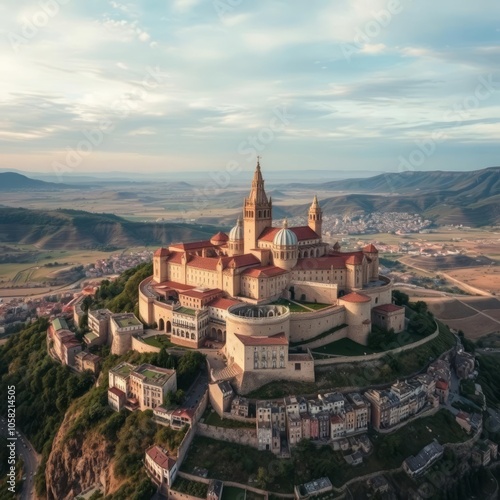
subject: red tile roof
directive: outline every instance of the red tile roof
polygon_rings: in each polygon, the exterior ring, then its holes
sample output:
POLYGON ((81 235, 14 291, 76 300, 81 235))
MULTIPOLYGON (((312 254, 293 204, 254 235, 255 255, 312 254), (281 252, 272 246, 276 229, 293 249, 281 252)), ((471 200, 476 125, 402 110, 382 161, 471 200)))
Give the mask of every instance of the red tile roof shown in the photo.
POLYGON ((273 241, 276 234, 281 228, 276 227, 266 227, 261 234, 258 239, 264 241, 268 242, 272 242, 273 241))
POLYGON ((229 238, 227 234, 222 232, 218 232, 213 236, 211 237, 210 242, 213 243, 224 243, 224 242, 228 241, 229 238))
POLYGON ((183 417, 188 419, 192 419, 196 410, 189 408, 176 408, 172 413, 173 416, 183 417))
POLYGON ((260 261, 257 257, 252 254, 245 254, 243 255, 231 257, 227 267, 236 268, 255 265, 259 265, 260 261))
POLYGON ((238 304, 242 303, 236 300, 224 298, 217 298, 209 303, 208 306, 212 307, 226 310, 230 307, 237 304, 238 304))
POLYGON ((449 389, 448 388, 448 383, 445 381, 441 379, 436 382, 436 389, 445 390, 449 389))
POLYGON ((361 265, 363 260, 363 254, 361 253, 358 253, 350 255, 346 260, 345 259, 346 264, 353 265, 361 265))
POLYGON ((294 227, 288 228, 293 231, 296 235, 298 240, 301 241, 307 240, 320 239, 320 236, 313 230, 308 226, 301 226, 297 227, 294 227))
POLYGON ((188 266, 191 267, 206 270, 211 270, 215 271, 219 262, 220 258, 216 257, 216 258, 194 256, 188 261, 188 266))
POLYGON ((171 244, 170 247, 172 248, 184 250, 192 250, 204 248, 209 247, 213 247, 214 245, 208 240, 203 240, 201 241, 185 243, 181 243, 171 244))
POLYGON ((116 387, 112 387, 108 389, 108 392, 110 392, 118 397, 125 399, 126 397, 125 393, 116 387))
POLYGON ((222 290, 216 288, 216 289, 201 290, 196 288, 194 289, 183 292, 182 291, 179 295, 201 299, 215 295, 221 294, 222 290))
POLYGON ((378 253, 378 249, 372 244, 367 244, 363 249, 364 252, 371 253, 378 253))
POLYGON ((288 345, 288 341, 284 332, 280 333, 269 337, 263 336, 248 336, 237 334, 234 335, 246 346, 254 346, 277 345, 288 345))
POLYGON ((384 312, 388 313, 397 311, 404 310, 404 306, 398 306, 394 304, 386 304, 384 305, 380 305, 373 308, 376 311, 384 312))
POLYGON ((372 301, 370 300, 372 299, 368 296, 357 292, 352 292, 342 297, 339 297, 339 300, 342 300, 347 302, 356 303, 364 303, 372 301))
POLYGON ((181 283, 170 281, 165 281, 159 283, 155 285, 153 285, 155 289, 162 290, 171 289, 179 291, 183 291, 190 290, 196 288, 195 286, 183 284, 181 283))
POLYGON ((170 457, 157 445, 154 445, 146 450, 146 454, 159 466, 163 469, 169 471, 173 468, 177 461, 170 457))
MULTIPOLYGON (((297 227, 291 227, 289 228, 297 237, 299 241, 320 239, 320 236, 308 226, 301 226, 297 227)), ((258 239, 264 241, 268 242, 272 242, 276 234, 281 228, 277 227, 267 227, 261 234, 258 239)))
POLYGON ((298 259, 296 266, 292 269, 297 270, 312 270, 310 271, 318 270, 341 269, 345 269, 345 260, 340 256, 325 256, 323 257, 298 259))
POLYGON ((169 251, 167 248, 161 247, 154 252, 154 256, 157 257, 161 257, 169 255, 170 252, 169 251))
POLYGON ((182 252, 173 252, 168 256, 167 260, 168 262, 176 264, 181 264, 182 254, 182 252))
POLYGON ((266 277, 272 277, 284 274, 286 274, 288 271, 276 266, 260 266, 258 267, 250 268, 243 271, 241 274, 245 276, 249 276, 258 278, 263 276, 266 277))

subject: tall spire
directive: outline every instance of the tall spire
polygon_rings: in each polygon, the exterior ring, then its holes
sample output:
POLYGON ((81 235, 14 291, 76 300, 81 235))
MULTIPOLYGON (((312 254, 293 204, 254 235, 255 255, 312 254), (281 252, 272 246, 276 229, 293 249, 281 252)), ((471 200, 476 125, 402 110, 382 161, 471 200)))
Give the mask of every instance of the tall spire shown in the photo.
POLYGON ((260 156, 257 156, 257 162, 256 169, 253 177, 251 190, 247 201, 258 205, 265 204, 269 203, 264 189, 264 182, 261 171, 260 162, 260 156))
POLYGON ((318 198, 317 200, 317 196, 315 193, 312 205, 312 207, 318 207, 319 205, 318 198))

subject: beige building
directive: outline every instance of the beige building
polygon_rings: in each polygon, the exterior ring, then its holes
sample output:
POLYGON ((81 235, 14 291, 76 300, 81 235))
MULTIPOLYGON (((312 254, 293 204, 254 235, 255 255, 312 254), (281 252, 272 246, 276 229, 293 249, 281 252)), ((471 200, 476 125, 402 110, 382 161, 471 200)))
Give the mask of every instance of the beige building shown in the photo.
POLYGON ((75 367, 78 371, 82 372, 88 370, 95 374, 99 372, 101 362, 101 358, 99 356, 86 351, 81 351, 75 355, 75 367))
POLYGON ((322 240, 322 210, 316 196, 309 209, 307 226, 289 227, 286 219, 279 228, 273 226, 272 201, 266 194, 259 162, 253 178, 249 195, 243 202, 243 216, 228 234, 218 233, 208 240, 174 244, 156 251, 153 258, 154 274, 139 285, 139 311, 145 323, 156 324, 175 344, 197 348, 213 341, 224 343, 223 351, 228 361, 227 368, 212 374, 213 381, 229 379, 243 393, 272 380, 282 378, 306 381, 314 380, 314 360, 306 353, 288 354, 289 343, 311 339, 331 329, 345 325, 337 338, 346 337, 365 345, 373 324, 399 332, 404 329, 404 309, 391 304, 391 281, 378 275, 379 262, 378 251, 372 244, 354 252, 342 252, 338 244, 331 247, 322 240), (283 299, 303 303, 308 314, 293 312, 283 303, 283 299), (307 303, 320 303, 326 307, 307 309, 307 303))
POLYGON ((171 487, 176 477, 178 468, 176 459, 168 455, 168 451, 157 445, 154 445, 146 450, 144 460, 144 465, 149 476, 156 485, 160 488, 164 483, 167 487, 171 487))
POLYGON ((65 319, 63 318, 56 318, 52 320, 47 332, 47 343, 49 351, 64 365, 75 367, 75 356, 82 351, 82 345, 76 338, 74 333, 70 331, 65 319))
POLYGON ((209 394, 209 400, 212 407, 220 417, 223 417, 223 414, 231 411, 231 404, 234 397, 234 392, 229 382, 227 381, 223 381, 221 382, 216 382, 208 384, 209 394))
POLYGON ((153 409, 163 404, 165 396, 169 392, 176 392, 177 388, 176 374, 175 370, 161 368, 148 364, 143 364, 136 367, 129 363, 123 362, 118 365, 109 371, 109 379, 108 402, 113 409, 120 411, 118 405, 122 400, 126 400, 125 407, 131 410, 140 409, 140 410, 153 409))
POLYGON ((144 329, 143 325, 133 313, 111 314, 109 325, 109 331, 111 339, 111 350, 112 354, 122 355, 131 349, 132 341, 132 335, 138 335, 143 333, 144 329))
POLYGON ((88 310, 88 326, 91 331, 84 336, 85 342, 89 345, 99 345, 110 344, 109 333, 109 325, 110 319, 113 313, 107 309, 100 309, 96 310, 88 310))

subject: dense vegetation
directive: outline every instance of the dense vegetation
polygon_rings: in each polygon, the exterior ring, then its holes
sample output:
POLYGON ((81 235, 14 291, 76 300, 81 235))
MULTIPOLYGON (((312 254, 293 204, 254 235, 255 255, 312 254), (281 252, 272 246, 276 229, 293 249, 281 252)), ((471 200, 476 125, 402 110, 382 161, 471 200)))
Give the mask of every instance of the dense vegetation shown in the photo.
MULTIPOLYGON (((153 267, 152 263, 143 263, 122 273, 118 279, 114 280, 103 280, 94 297, 88 295, 82 303, 82 309, 86 311, 95 309, 106 308, 116 313, 121 312, 133 312, 139 318, 138 303, 138 287, 141 281, 153 274, 153 267)), ((79 326, 82 328, 86 327, 89 317, 85 314, 79 326)))
POLYGON ((500 372, 499 367, 500 359, 500 355, 496 353, 483 353, 477 357, 479 368, 479 374, 476 382, 480 384, 488 406, 495 408, 500 409, 500 372))
MULTIPOLYGON (((184 391, 190 387, 204 362, 204 356, 196 351, 187 351, 184 356, 172 356, 163 349, 158 353, 139 353, 131 351, 122 356, 110 355, 108 346, 101 348, 103 362, 100 385, 93 387, 94 377, 89 371, 79 375, 52 360, 47 353, 46 342, 47 318, 41 318, 27 328, 9 338, 8 342, 0 349, 0 391, 6 395, 8 385, 16 385, 16 422, 42 456, 41 471, 36 477, 36 490, 41 497, 46 491, 45 468, 54 437, 66 413, 75 417, 65 439, 78 439, 96 432, 110 444, 116 464, 115 472, 120 477, 126 477, 127 481, 112 500, 149 499, 152 493, 150 481, 144 475, 142 464, 144 450, 155 441, 173 452, 179 445, 186 431, 175 432, 170 429, 159 429, 152 419, 152 412, 114 413, 107 404, 108 370, 123 360, 135 364, 148 363, 167 368, 176 368, 178 379, 178 392, 169 396, 175 404, 183 401, 184 391)), ((150 264, 143 264, 126 272, 115 282, 105 281, 95 300, 87 298, 85 307, 107 307, 116 312, 136 309, 139 282, 153 272, 150 264)), ((6 398, 0 402, 0 412, 6 414, 6 398)))
POLYGON ((250 447, 196 436, 181 470, 191 472, 197 467, 203 467, 209 470, 209 477, 246 483, 251 481, 259 487, 282 493, 293 491, 293 486, 324 476, 328 476, 336 488, 355 477, 381 470, 399 467, 404 459, 417 453, 434 438, 438 436, 441 443, 452 443, 465 441, 468 437, 447 410, 440 410, 436 415, 419 419, 409 423, 405 427, 390 434, 369 433, 374 449, 361 466, 355 467, 348 465, 340 451, 334 451, 330 445, 318 446, 310 440, 304 439, 293 449, 291 459, 276 458, 271 452, 257 450, 250 447), (413 439, 407 439, 410 434, 413 439))
POLYGON ((200 482, 191 481, 184 479, 180 477, 177 477, 173 485, 172 489, 195 497, 204 499, 207 498, 208 485, 200 482))
MULTIPOLYGON (((21 332, 10 337, 8 341, 0 350, 0 392, 7 395, 7 386, 12 385, 16 386, 16 423, 28 437, 37 451, 42 454, 43 466, 50 452, 52 441, 71 401, 85 393, 93 385, 93 376, 88 372, 77 375, 68 368, 56 363, 48 356, 46 348, 46 332, 48 325, 47 319, 41 318, 21 332)), ((36 478, 38 491, 44 491, 45 487, 43 473, 36 478)), ((6 399, 1 399, 0 404, 0 411, 6 415, 6 399)))

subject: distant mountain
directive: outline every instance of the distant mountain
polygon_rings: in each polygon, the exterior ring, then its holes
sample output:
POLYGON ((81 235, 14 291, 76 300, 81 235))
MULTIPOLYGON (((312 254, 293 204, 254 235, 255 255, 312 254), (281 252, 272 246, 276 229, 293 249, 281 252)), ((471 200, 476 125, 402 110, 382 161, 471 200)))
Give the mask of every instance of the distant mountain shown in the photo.
MULTIPOLYGON (((390 173, 366 179, 355 179, 325 183, 316 189, 351 192, 323 199, 320 203, 326 213, 342 215, 360 211, 369 212, 377 211, 386 212, 396 211, 422 214, 438 224, 461 224, 475 226, 496 225, 500 224, 500 166, 470 172, 442 172, 444 171, 390 173)), ((290 215, 302 215, 307 212, 307 205, 286 207, 290 215)))
POLYGON ((450 191, 457 192, 472 189, 476 190, 485 188, 488 192, 495 191, 500 194, 500 167, 492 167, 480 170, 463 172, 451 171, 408 171, 397 173, 386 173, 372 177, 359 179, 350 179, 328 182, 316 185, 317 189, 336 191, 361 192, 391 194, 405 193, 419 191, 429 192, 442 191, 450 191))
POLYGON ((73 186, 63 184, 47 182, 29 178, 23 175, 13 172, 0 173, 0 191, 43 191, 52 190, 77 189, 73 186))
POLYGON ((132 222, 111 214, 99 214, 82 211, 61 209, 52 211, 40 210, 30 210, 22 208, 7 208, 0 208, 0 243, 11 243, 35 245, 39 248, 48 249, 92 249, 109 247, 122 248, 146 245, 166 245, 173 242, 197 239, 207 239, 218 231, 217 227, 186 224, 166 223, 148 223, 132 222))

